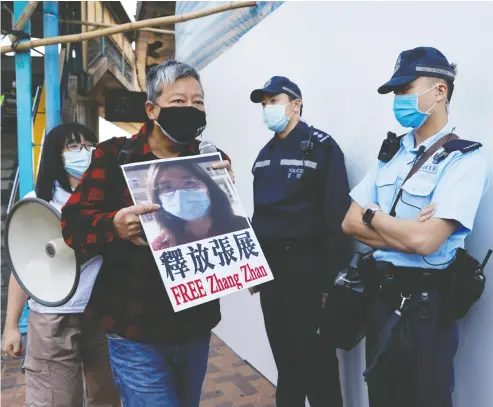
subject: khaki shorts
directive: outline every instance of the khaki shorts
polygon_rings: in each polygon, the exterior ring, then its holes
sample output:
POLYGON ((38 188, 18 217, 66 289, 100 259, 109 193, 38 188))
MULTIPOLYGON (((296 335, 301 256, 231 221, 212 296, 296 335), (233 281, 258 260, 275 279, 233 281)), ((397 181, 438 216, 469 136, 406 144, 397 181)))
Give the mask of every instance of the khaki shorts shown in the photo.
POLYGON ((83 407, 83 394, 85 390, 85 407, 116 407, 121 405, 121 399, 115 386, 109 360, 108 346, 105 334, 100 327, 86 321, 82 314, 43 314, 31 311, 29 315, 26 356, 24 365, 26 378, 26 407, 83 407))

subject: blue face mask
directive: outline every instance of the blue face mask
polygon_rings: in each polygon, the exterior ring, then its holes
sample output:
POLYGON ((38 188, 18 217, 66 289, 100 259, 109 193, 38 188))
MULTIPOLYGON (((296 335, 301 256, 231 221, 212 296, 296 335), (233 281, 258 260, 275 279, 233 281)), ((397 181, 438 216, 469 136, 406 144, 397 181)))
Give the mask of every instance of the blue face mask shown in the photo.
POLYGON ((286 108, 291 102, 289 104, 283 105, 278 104, 274 105, 265 105, 263 112, 264 122, 269 129, 270 130, 279 133, 285 130, 289 122, 290 118, 286 117, 285 112, 286 112, 286 108))
POLYGON ((65 161, 65 169, 69 174, 78 179, 82 179, 82 176, 89 166, 91 159, 91 153, 84 148, 80 151, 67 151, 63 153, 65 161))
POLYGON ((430 115, 430 112, 436 104, 436 101, 427 112, 421 112, 419 109, 419 96, 423 95, 438 86, 438 84, 428 90, 420 94, 395 95, 393 108, 396 119, 401 125, 403 127, 416 129, 422 126, 426 121, 430 115))
POLYGON ((187 221, 196 220, 203 217, 207 214, 211 204, 207 189, 203 189, 193 190, 195 191, 179 189, 175 191, 172 195, 166 194, 160 194, 159 196, 163 209, 167 212, 177 217, 187 221))

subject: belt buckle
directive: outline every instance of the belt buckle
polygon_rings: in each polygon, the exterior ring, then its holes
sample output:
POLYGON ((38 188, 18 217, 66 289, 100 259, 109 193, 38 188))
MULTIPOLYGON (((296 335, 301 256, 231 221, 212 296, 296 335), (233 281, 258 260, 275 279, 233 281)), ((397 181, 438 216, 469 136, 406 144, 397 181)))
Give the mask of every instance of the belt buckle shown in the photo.
POLYGON ((432 308, 431 302, 430 302, 428 293, 426 292, 422 292, 421 297, 418 301, 416 307, 416 315, 421 319, 427 319, 430 317, 432 308))

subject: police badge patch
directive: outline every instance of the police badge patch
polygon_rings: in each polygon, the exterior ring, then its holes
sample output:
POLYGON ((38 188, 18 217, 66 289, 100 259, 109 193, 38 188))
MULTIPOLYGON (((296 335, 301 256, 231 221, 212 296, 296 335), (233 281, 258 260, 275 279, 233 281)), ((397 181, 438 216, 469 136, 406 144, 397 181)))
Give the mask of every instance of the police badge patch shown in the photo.
POLYGON ((433 157, 432 162, 433 164, 437 164, 448 156, 449 152, 443 147, 441 147, 435 154, 433 157))

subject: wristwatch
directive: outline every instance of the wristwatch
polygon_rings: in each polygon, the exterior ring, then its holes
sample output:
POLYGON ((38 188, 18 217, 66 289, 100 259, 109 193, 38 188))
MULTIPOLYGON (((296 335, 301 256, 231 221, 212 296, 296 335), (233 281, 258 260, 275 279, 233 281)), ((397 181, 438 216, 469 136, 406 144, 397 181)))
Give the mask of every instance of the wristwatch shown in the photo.
POLYGON ((381 211, 383 211, 379 208, 368 208, 364 213, 362 219, 363 223, 368 226, 372 226, 371 225, 372 220, 375 215, 376 212, 381 211))

